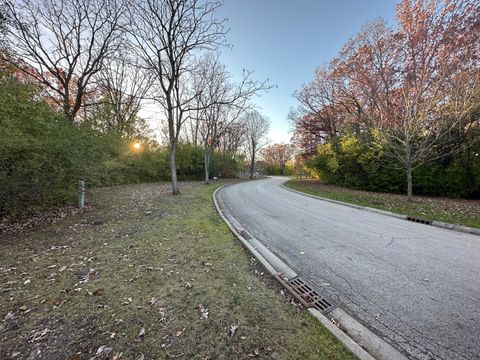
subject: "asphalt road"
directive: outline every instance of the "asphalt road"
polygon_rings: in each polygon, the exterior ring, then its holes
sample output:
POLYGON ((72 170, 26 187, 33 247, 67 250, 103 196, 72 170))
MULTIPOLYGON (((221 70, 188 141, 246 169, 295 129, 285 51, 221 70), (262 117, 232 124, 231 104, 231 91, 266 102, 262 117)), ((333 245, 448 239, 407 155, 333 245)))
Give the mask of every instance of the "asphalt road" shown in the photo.
POLYGON ((466 234, 415 223, 345 206, 314 199, 285 190, 280 185, 286 179, 277 178, 241 183, 221 189, 218 194, 229 212, 244 227, 303 277, 337 303, 340 307, 411 358, 420 359, 480 359, 480 236, 466 234))

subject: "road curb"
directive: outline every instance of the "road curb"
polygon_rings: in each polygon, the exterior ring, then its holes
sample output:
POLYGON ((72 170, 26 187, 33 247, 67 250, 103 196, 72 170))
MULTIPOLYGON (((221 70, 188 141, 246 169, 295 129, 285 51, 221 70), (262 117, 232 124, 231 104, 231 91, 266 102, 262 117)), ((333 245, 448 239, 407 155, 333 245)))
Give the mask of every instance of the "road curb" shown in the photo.
MULTIPOLYGON (((281 187, 289 191, 305 196, 328 202, 353 208, 363 210, 388 216, 408 221, 408 215, 399 214, 384 210, 363 206, 348 203, 319 196, 310 194, 290 188, 284 185, 286 181, 280 185, 281 187)), ((465 226, 442 222, 434 220, 430 220, 430 226, 441 228, 464 233, 476 235, 480 235, 480 229, 465 226)))
MULTIPOLYGON (((360 360, 406 360, 406 357, 354 319, 348 316, 348 323, 338 322, 339 318, 334 320, 347 330, 344 331, 333 322, 334 318, 330 319, 319 311, 313 308, 308 308, 309 313, 313 316, 343 344, 346 348, 360 360), (374 350, 375 357, 366 350, 370 348, 374 350)), ((218 192, 226 187, 235 184, 226 184, 216 189, 213 195, 214 204, 219 214, 231 231, 271 275, 288 274, 287 278, 294 277, 297 275, 294 271, 267 248, 262 249, 263 254, 258 251, 256 247, 252 246, 251 241, 261 244, 258 240, 246 232, 237 221, 223 210, 217 197, 218 192), (269 259, 278 259, 275 264, 277 268, 267 260, 269 259), (247 234, 247 239, 241 234, 247 234)), ((341 310, 340 310, 342 314, 347 314, 341 310)))
MULTIPOLYGON (((248 234, 245 229, 241 228, 240 224, 233 219, 228 219, 221 209, 218 201, 216 196, 218 191, 224 188, 234 184, 226 184, 216 189, 213 195, 213 200, 217 211, 221 217, 227 225, 231 231, 242 243, 250 252, 262 265, 272 276, 279 273, 261 253, 240 233, 248 234), (238 226, 234 227, 235 222, 238 226)), ((286 270, 290 270, 294 273, 293 277, 297 275, 289 268, 285 264, 286 270)), ((253 239, 253 236, 249 236, 253 239)))

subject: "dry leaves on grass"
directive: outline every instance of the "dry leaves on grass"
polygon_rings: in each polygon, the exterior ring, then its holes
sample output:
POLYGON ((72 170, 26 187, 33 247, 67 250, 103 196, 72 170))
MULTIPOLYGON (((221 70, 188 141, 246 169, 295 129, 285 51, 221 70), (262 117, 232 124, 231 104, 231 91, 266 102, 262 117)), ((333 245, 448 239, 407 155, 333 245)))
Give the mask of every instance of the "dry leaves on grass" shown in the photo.
POLYGON ((209 309, 205 308, 203 304, 199 304, 198 307, 199 310, 201 315, 201 318, 206 319, 208 319, 209 315, 209 309))
POLYGON ((145 327, 142 327, 139 333, 138 337, 142 340, 144 340, 144 338, 146 334, 146 332, 145 327))
POLYGON ((228 336, 231 337, 235 336, 236 332, 236 331, 238 328, 238 326, 236 325, 231 325, 229 330, 228 332, 228 336))
POLYGON ((74 206, 66 206, 64 207, 51 209, 35 215, 22 217, 24 218, 6 217, 2 218, 0 222, 0 235, 16 235, 24 233, 28 230, 35 227, 42 227, 47 225, 54 224, 68 217, 90 210, 95 207, 91 204, 90 204, 81 209, 74 206))
POLYGON ((89 359, 92 360, 93 360, 108 354, 113 350, 112 348, 105 345, 101 345, 97 350, 95 354, 96 355, 89 359))

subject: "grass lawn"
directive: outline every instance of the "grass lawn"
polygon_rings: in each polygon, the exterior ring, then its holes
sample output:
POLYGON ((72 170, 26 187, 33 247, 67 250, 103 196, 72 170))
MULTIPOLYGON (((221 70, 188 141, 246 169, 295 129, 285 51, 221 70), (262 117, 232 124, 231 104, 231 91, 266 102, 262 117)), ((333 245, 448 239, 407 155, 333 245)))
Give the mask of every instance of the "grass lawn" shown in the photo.
POLYGON ((4 235, 0 240, 0 335, 0 359, 131 359, 138 360, 171 358, 184 359, 353 359, 352 355, 306 311, 294 306, 278 285, 249 255, 229 231, 213 207, 212 193, 221 183, 206 186, 199 183, 182 183, 183 195, 175 197, 169 194, 169 184, 157 183, 96 189, 87 196, 97 205, 87 211, 67 217, 58 223, 17 235, 4 235))
POLYGON ((480 200, 470 200, 429 197, 414 197, 413 201, 407 201, 406 196, 397 194, 371 192, 354 190, 323 184, 317 180, 296 180, 289 180, 285 185, 290 188, 310 194, 363 206, 371 207, 430 220, 434 220, 463 225, 471 227, 480 228, 480 200))

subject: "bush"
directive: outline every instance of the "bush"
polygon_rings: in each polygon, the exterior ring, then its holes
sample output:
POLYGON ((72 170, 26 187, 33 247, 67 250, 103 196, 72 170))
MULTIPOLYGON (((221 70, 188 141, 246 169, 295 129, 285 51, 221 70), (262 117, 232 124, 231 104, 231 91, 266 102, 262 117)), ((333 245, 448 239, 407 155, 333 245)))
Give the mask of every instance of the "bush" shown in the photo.
MULTIPOLYGON (((363 133, 359 135, 345 134, 340 137, 336 137, 318 146, 316 155, 308 161, 306 165, 311 175, 319 178, 326 183, 361 190, 401 193, 406 193, 406 177, 404 172, 398 168, 398 164, 391 163, 385 156, 386 149, 375 141, 375 133, 363 133)), ((413 193, 419 195, 446 196, 476 198, 480 198, 480 155, 480 145, 458 154, 425 164, 413 171, 413 193)))
MULTIPOLYGON (((77 181, 83 179, 89 187, 153 181, 165 181, 170 180, 169 158, 168 149, 160 147, 152 142, 144 141, 141 151, 135 151, 132 147, 132 143, 115 133, 98 133, 87 120, 81 124, 72 124, 52 109, 39 95, 38 89, 34 86, 22 83, 14 77, 4 72, 0 76, 0 159, 0 216, 19 216, 34 213, 49 207, 75 202, 77 181)), ((179 144, 177 155, 178 174, 179 179, 201 179, 203 175, 203 152, 201 148, 186 144, 179 144)), ((230 155, 222 156, 215 154, 212 169, 217 175, 221 172, 223 176, 236 176, 237 165, 230 155)))

